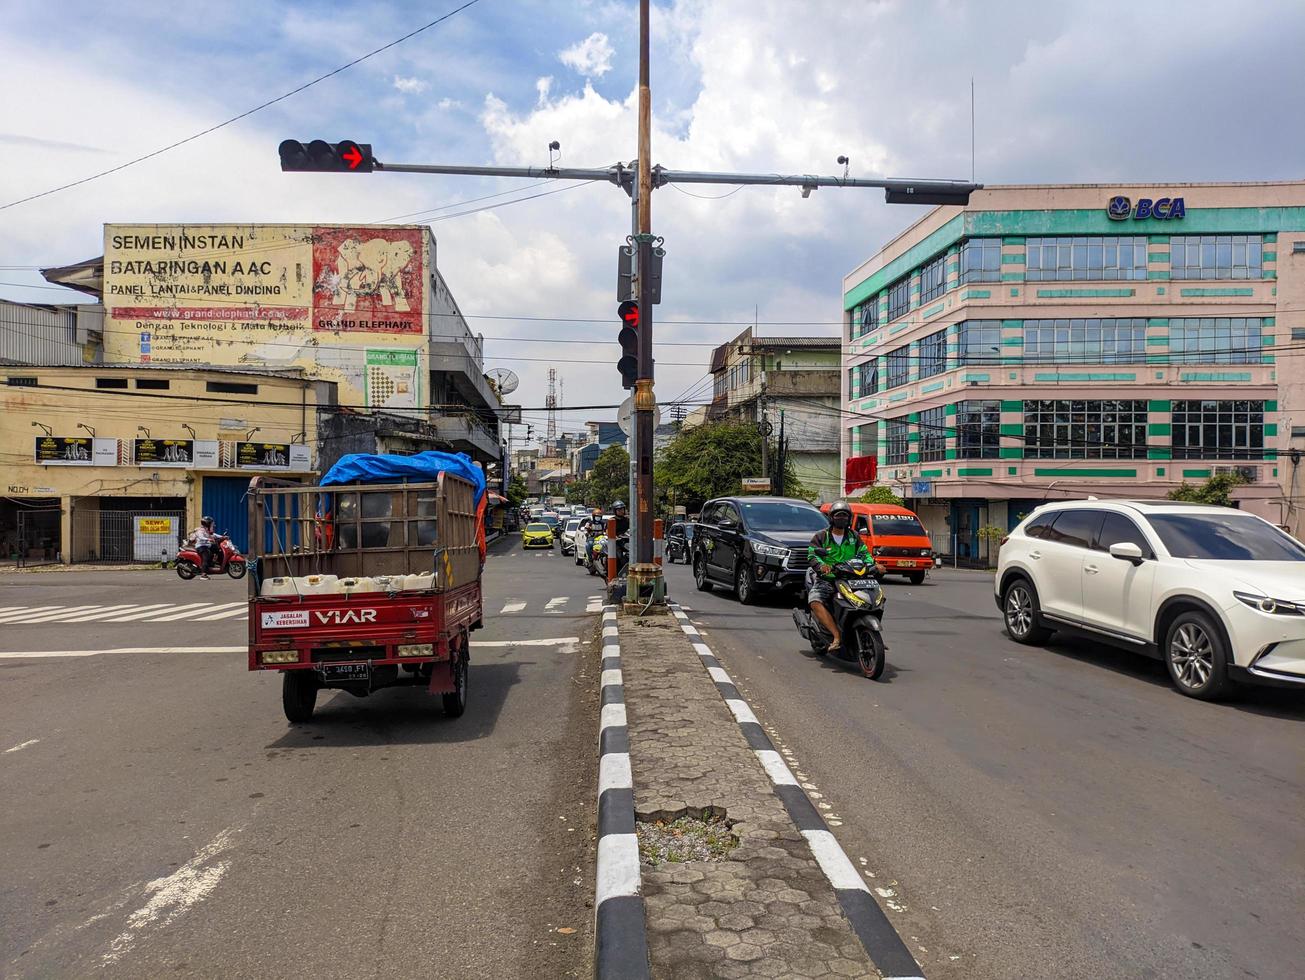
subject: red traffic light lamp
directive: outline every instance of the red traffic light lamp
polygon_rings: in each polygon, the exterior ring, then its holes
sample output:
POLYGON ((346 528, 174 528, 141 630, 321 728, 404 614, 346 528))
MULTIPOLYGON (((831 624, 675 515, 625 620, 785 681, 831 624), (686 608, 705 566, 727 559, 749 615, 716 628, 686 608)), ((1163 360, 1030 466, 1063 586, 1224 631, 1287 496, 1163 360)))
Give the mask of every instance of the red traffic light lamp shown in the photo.
POLYGON ((629 300, 621 303, 618 308, 618 315, 623 324, 617 337, 622 349, 622 355, 618 362, 617 366, 622 378, 623 388, 633 389, 638 376, 638 360, 640 311, 638 302, 629 300))
POLYGON ((332 144, 322 140, 314 140, 306 144, 292 140, 285 140, 278 146, 282 172, 354 172, 371 173, 375 166, 371 145, 348 140, 332 144))

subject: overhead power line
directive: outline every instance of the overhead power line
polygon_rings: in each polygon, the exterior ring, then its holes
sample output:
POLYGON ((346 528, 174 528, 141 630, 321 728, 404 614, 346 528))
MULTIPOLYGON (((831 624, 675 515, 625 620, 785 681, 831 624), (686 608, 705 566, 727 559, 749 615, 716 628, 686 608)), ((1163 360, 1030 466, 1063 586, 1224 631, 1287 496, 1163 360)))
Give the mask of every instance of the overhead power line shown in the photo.
POLYGON ((434 27, 480 1, 468 0, 463 4, 409 33, 307 82, 290 91, 262 103, 197 133, 113 167, 77 180, 0 205, 0 211, 63 191, 115 173, 194 141, 287 99, 315 85, 347 70, 434 27))

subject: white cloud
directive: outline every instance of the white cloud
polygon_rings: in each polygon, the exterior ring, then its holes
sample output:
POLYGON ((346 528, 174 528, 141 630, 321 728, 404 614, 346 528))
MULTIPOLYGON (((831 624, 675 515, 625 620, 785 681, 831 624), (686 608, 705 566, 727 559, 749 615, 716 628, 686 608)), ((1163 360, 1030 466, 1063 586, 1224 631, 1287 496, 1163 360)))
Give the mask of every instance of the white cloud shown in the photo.
POLYGON ((553 81, 551 76, 537 78, 535 85, 537 94, 537 105, 542 106, 547 102, 553 81))
POLYGON ((400 92, 406 94, 418 94, 425 91, 429 88, 429 83, 416 77, 406 77, 395 75, 393 78, 393 87, 400 92))
POLYGON ((566 65, 588 78, 600 77, 610 71, 612 66, 611 62, 615 52, 607 36, 600 32, 594 32, 582 41, 559 53, 559 59, 566 65))

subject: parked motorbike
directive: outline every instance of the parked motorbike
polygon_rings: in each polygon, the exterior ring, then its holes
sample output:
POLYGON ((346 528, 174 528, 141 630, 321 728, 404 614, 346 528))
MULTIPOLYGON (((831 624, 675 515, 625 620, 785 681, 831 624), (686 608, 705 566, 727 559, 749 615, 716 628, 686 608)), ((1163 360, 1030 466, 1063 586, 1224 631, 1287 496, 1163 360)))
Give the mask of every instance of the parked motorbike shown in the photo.
MULTIPOLYGON (((833 565, 835 593, 829 607, 842 635, 842 646, 831 658, 858 667, 867 678, 874 680, 881 676, 886 664, 886 648, 882 633, 882 620, 886 599, 882 586, 874 575, 874 567, 859 558, 833 565)), ((822 657, 829 656, 829 646, 833 638, 819 623, 807 607, 793 609, 793 619, 800 634, 809 642, 814 653, 822 657)))
MULTIPOLYGON (((225 573, 234 579, 242 579, 248 571, 247 561, 230 539, 229 535, 215 535, 215 547, 210 553, 210 563, 207 572, 220 574, 225 573)), ((190 541, 178 551, 175 565, 178 576, 184 580, 190 580, 202 573, 200 556, 198 551, 190 541)))

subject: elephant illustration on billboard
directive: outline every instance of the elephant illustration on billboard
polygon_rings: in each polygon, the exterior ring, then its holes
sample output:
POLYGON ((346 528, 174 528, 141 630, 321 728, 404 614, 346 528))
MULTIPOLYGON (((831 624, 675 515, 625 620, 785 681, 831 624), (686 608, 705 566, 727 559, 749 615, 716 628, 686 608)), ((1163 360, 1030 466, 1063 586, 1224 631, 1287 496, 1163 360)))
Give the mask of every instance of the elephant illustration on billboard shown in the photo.
POLYGON ((350 237, 339 243, 336 264, 337 275, 332 298, 334 304, 350 311, 355 310, 358 296, 378 295, 382 304, 396 312, 405 313, 410 311, 410 304, 403 282, 402 273, 412 261, 414 250, 409 242, 375 238, 365 241, 350 237))

